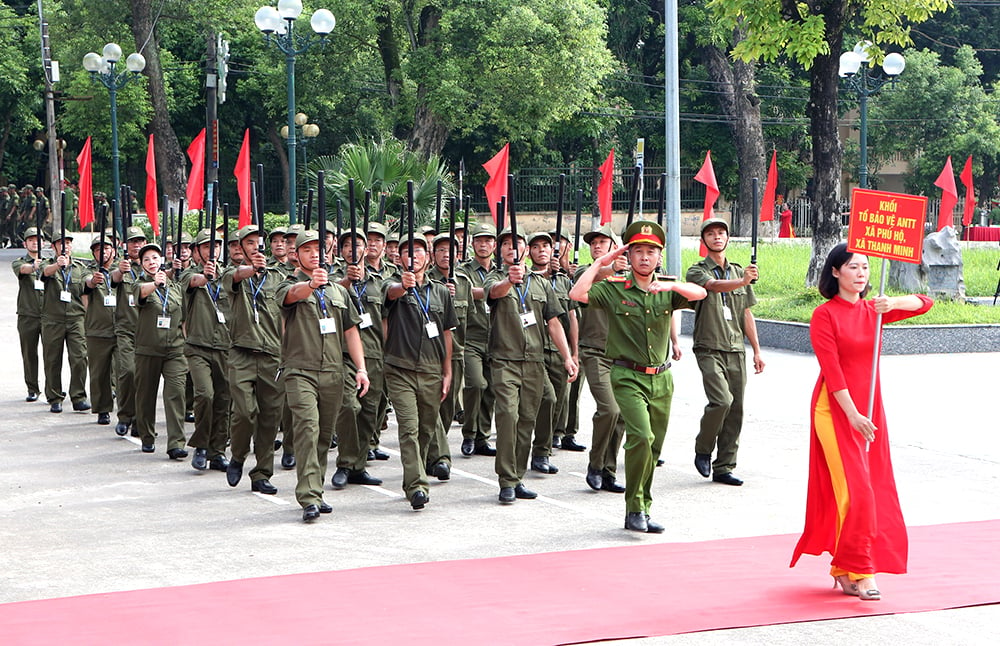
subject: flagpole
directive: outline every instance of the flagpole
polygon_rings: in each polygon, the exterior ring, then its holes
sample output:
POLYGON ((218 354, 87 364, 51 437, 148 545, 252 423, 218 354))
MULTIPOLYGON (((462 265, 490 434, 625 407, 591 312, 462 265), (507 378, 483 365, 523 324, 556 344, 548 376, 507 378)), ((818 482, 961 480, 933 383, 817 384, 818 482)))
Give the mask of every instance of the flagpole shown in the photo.
MULTIPOLYGON (((874 411, 877 371, 878 367, 881 343, 882 312, 878 312, 876 317, 875 336, 869 390, 867 413, 867 418, 871 421, 874 411)), ((884 291, 888 267, 888 261, 883 258, 880 275, 879 292, 879 297, 884 296, 884 291)), ((866 452, 870 450, 870 441, 866 441, 866 452)))

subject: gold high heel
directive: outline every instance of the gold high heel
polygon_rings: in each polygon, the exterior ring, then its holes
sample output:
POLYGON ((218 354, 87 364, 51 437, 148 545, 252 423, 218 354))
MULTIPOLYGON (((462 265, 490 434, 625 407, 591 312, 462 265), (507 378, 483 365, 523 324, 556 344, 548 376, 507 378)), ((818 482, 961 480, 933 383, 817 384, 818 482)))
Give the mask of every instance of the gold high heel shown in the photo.
POLYGON ((859 596, 858 587, 855 582, 851 582, 849 575, 841 575, 833 577, 834 583, 833 588, 836 589, 839 585, 844 595, 855 596, 859 596))
POLYGON ((878 601, 881 599, 880 592, 876 587, 864 589, 857 587, 857 594, 860 600, 865 601, 878 601))

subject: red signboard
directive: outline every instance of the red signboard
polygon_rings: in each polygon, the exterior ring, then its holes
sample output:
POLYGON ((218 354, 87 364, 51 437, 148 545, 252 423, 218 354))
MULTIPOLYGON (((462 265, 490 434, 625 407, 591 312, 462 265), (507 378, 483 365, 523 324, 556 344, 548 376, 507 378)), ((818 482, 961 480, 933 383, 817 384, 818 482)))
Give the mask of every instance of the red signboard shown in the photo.
POLYGON ((852 193, 848 239, 848 252, 912 263, 921 263, 927 203, 927 197, 855 188, 852 193))

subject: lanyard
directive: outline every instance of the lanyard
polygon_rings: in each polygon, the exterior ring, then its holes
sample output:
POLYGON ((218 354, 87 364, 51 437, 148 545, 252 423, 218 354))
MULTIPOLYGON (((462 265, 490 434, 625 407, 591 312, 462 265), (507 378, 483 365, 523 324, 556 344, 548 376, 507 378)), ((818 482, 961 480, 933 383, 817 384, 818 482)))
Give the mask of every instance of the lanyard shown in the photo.
POLYGON ((358 308, 359 313, 364 314, 365 310, 363 303, 363 297, 366 293, 368 284, 366 282, 358 281, 353 284, 353 290, 356 296, 357 310, 358 308), (361 286, 359 289, 359 282, 361 286))
POLYGON ((267 278, 266 272, 262 277, 258 284, 255 285, 251 276, 248 280, 251 288, 252 304, 255 311, 258 309, 258 305, 257 300, 260 293, 267 278))
POLYGON ((431 285, 428 283, 425 290, 425 300, 421 298, 418 287, 413 288, 413 293, 417 301, 419 306, 423 312, 427 321, 430 322, 429 311, 431 285))
POLYGON ((101 267, 100 270, 104 278, 104 280, 108 293, 110 293, 112 288, 110 274, 105 268, 101 267))
POLYGON ((530 286, 532 278, 530 273, 524 283, 524 288, 523 293, 516 284, 514 287, 517 295, 520 301, 521 307, 523 312, 527 312, 526 299, 530 291, 530 286))
POLYGON ((169 287, 166 283, 161 294, 158 288, 156 290, 158 295, 161 299, 162 303, 162 316, 165 317, 167 316, 168 303, 169 293, 169 287))
MULTIPOLYGON (((717 279, 723 279, 723 275, 719 267, 713 268, 713 272, 717 279)), ((720 292, 723 307, 727 307, 727 296, 726 292, 720 292)), ((731 270, 731 266, 727 266, 724 276, 726 280, 730 280, 731 270)))
POLYGON ((217 302, 219 297, 221 293, 221 285, 216 285, 214 292, 213 291, 211 282, 207 282, 205 285, 206 290, 210 296, 213 302, 217 306, 217 302))
POLYGON ((68 291, 70 287, 72 280, 72 266, 69 264, 65 270, 60 270, 60 273, 63 279, 64 290, 68 291))
POLYGON ((320 309, 322 313, 322 318, 329 318, 326 303, 325 293, 324 288, 314 289, 314 293, 318 300, 318 304, 320 309))

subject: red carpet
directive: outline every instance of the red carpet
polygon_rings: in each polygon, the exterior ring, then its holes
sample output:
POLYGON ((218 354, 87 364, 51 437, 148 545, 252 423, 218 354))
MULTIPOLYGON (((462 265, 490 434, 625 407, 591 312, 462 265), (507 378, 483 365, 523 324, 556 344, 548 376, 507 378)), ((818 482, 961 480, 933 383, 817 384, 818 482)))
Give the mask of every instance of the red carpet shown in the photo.
POLYGON ((414 564, 275 577, 14 603, 0 605, 0 644, 174 644, 231 643, 264 644, 502 644, 507 645, 562 644, 793 622, 933 610, 1000 602, 1000 520, 910 528, 909 575, 879 577, 883 602, 863 602, 831 590, 827 557, 805 557, 794 570, 787 567, 796 536, 770 536, 691 543, 657 544, 487 559, 414 564))

